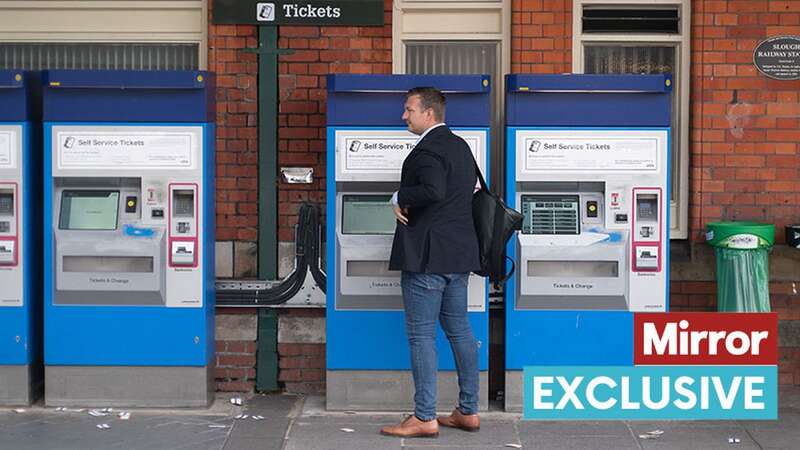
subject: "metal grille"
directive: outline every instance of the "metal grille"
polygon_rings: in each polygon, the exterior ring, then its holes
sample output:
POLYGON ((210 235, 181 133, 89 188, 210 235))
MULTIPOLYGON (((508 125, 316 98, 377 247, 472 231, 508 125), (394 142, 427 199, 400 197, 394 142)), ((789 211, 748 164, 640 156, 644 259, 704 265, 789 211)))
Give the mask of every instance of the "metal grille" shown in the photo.
POLYGON ((454 41, 449 42, 412 41, 406 43, 406 73, 423 74, 491 74, 494 80, 497 69, 497 42, 454 41))
POLYGON ((680 16, 677 8, 651 8, 629 9, 617 7, 609 7, 603 6, 599 7, 585 6, 583 10, 582 22, 584 33, 640 33, 673 34, 679 33, 680 27, 680 16))
POLYGON ((523 234, 552 235, 571 235, 580 233, 578 206, 579 200, 578 196, 522 196, 522 212, 524 217, 523 226, 523 234))
POLYGON ((492 176, 490 178, 493 190, 497 192, 503 192, 501 180, 503 180, 504 154, 499 131, 502 111, 499 94, 501 90, 499 81, 503 75, 499 72, 499 59, 500 43, 496 41, 405 41, 406 51, 405 69, 407 74, 442 74, 446 75, 487 74, 491 76, 493 85, 490 94, 495 113, 492 117, 490 136, 490 147, 492 176))
POLYGON ((96 43, 0 43, 0 69, 44 70, 48 69, 119 70, 196 70, 199 66, 199 44, 193 43, 186 44, 96 43))
POLYGON ((674 87, 671 94, 672 102, 672 126, 670 139, 672 144, 670 156, 671 160, 671 200, 676 201, 679 194, 680 173, 679 154, 680 105, 678 101, 680 97, 679 89, 680 83, 676 57, 679 48, 675 45, 669 46, 631 45, 586 45, 585 49, 584 72, 588 74, 672 74, 674 87))

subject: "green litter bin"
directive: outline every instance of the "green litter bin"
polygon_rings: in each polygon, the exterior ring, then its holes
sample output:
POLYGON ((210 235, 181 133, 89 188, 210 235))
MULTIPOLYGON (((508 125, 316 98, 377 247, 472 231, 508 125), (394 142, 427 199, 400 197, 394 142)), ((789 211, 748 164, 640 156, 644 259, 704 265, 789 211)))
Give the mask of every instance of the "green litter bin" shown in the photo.
POLYGON ((769 287, 768 254, 774 243, 774 225, 754 222, 713 222, 708 224, 706 240, 715 250, 716 262, 718 311, 727 312, 770 312, 769 287))

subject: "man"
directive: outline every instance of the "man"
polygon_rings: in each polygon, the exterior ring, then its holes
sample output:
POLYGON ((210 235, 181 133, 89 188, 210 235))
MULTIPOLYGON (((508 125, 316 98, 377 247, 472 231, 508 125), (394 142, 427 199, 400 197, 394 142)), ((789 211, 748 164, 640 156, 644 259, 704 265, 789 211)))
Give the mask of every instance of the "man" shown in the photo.
POLYGON ((429 87, 413 88, 407 93, 403 118, 411 132, 420 136, 415 147, 403 163, 400 188, 393 197, 394 212, 398 222, 394 237, 390 263, 390 270, 401 270, 401 284, 415 390, 415 412, 399 425, 384 427, 380 433, 399 437, 437 437, 440 425, 476 431, 480 426, 477 411, 479 387, 478 346, 467 317, 467 285, 470 272, 479 269, 479 254, 477 238, 473 223, 471 202, 477 178, 473 156, 465 141, 451 132, 445 124, 445 99, 440 91, 429 87), (455 357, 459 386, 459 405, 449 417, 435 418, 438 361, 435 338, 437 316, 449 341, 455 357))

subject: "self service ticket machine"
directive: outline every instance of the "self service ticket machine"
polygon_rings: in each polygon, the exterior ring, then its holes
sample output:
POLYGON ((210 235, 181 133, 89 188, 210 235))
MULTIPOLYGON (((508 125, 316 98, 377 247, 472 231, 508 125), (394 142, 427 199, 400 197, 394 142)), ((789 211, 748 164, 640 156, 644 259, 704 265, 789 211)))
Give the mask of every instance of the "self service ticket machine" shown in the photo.
MULTIPOLYGON (((401 120, 406 92, 415 86, 433 86, 444 92, 447 100, 446 122, 453 131, 465 139, 483 172, 487 174, 490 115, 490 86, 488 76, 331 75, 327 80, 328 97, 327 160, 327 407, 333 410, 407 410, 412 407, 414 390, 405 327, 399 273, 388 269, 393 236, 396 224, 390 200, 393 192, 398 189, 403 160, 413 149, 417 139, 401 120)), ((487 284, 484 279, 473 275, 469 281, 468 315, 480 347, 479 359, 481 391, 480 406, 486 409, 488 401, 488 327, 487 284)), ((446 410, 457 404, 458 390, 452 353, 443 332, 439 328, 437 339, 439 354, 439 405, 446 410)))
POLYGON ((212 74, 204 72, 52 71, 44 73, 45 223, 45 400, 48 405, 206 406, 211 402, 214 343, 214 84, 212 74))
POLYGON ((41 388, 42 377, 41 362, 41 238, 41 148, 38 100, 39 82, 37 73, 18 71, 0 71, 0 405, 27 405, 33 401, 41 388))
POLYGON ((507 79, 507 202, 525 215, 522 229, 510 242, 506 253, 515 259, 517 270, 506 286, 506 410, 522 409, 522 369, 527 366, 633 365, 633 312, 658 312, 667 310, 668 290, 670 102, 671 84, 670 76, 541 75, 510 75, 507 79))

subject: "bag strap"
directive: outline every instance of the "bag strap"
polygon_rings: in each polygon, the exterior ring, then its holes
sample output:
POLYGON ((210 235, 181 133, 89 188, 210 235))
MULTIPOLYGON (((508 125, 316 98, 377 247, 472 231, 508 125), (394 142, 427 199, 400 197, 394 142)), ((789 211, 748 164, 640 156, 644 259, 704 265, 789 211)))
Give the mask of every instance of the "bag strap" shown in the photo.
POLYGON ((477 162, 473 156, 473 161, 476 174, 478 178, 482 189, 486 191, 486 192, 490 192, 487 186, 483 176, 477 164, 477 162))
POLYGON ((515 263, 513 259, 506 255, 505 258, 506 260, 510 261, 511 265, 511 270, 506 274, 499 280, 498 281, 499 284, 503 284, 514 274, 515 270, 515 263))

